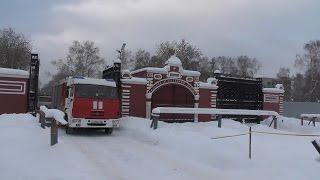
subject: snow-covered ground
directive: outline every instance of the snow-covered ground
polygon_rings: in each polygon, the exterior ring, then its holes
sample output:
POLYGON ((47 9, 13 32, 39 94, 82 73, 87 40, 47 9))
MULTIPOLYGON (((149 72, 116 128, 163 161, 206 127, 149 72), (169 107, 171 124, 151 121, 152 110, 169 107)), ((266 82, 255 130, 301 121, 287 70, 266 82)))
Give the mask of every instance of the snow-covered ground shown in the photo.
MULTIPOLYGON (((157 130, 149 129, 150 121, 139 118, 123 118, 120 129, 115 131, 111 136, 105 135, 103 131, 79 131, 72 135, 66 135, 61 127, 59 134, 59 144, 52 147, 49 145, 50 129, 41 129, 35 118, 26 114, 0 115, 0 179, 96 179, 217 179, 221 180, 228 179, 246 180, 255 179, 303 180, 312 179, 319 179, 320 157, 311 144, 312 137, 299 137, 253 134, 253 149, 252 159, 248 160, 248 136, 244 136, 224 139, 210 139, 214 137, 248 132, 248 126, 229 120, 224 120, 221 128, 217 128, 217 122, 195 123, 169 124, 160 122, 157 130)), ((278 131, 267 126, 269 121, 253 126, 253 130, 273 132, 320 134, 320 123, 317 127, 307 126, 301 127, 299 119, 281 118, 278 131)))

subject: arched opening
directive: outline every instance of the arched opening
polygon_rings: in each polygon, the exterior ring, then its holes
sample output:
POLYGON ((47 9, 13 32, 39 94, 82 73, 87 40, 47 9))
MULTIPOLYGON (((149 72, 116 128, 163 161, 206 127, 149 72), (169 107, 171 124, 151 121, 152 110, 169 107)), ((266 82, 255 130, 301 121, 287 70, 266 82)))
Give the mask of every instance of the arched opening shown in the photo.
MULTIPOLYGON (((193 93, 187 88, 183 85, 170 83, 171 84, 167 84, 160 86, 162 87, 157 88, 157 90, 152 93, 151 104, 151 109, 153 109, 157 107, 194 107, 195 103, 195 97, 193 93)), ((164 121, 177 122, 195 121, 194 120, 194 115, 176 114, 161 114, 160 119, 164 121)))

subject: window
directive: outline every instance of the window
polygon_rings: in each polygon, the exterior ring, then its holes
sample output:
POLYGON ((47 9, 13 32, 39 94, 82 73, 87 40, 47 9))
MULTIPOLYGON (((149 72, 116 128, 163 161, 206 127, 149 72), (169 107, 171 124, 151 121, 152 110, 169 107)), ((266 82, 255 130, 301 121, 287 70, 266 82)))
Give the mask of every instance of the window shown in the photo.
POLYGON ((193 81, 193 77, 186 77, 186 81, 188 82, 192 82, 193 81))
POLYGON ((90 85, 82 84, 80 85, 76 85, 75 89, 76 93, 76 97, 87 98, 95 98, 100 99, 98 98, 109 99, 117 99, 118 97, 117 88, 115 87, 104 86, 98 85, 90 85))
POLYGON ((162 79, 162 75, 160 74, 155 74, 154 76, 155 77, 153 78, 158 80, 162 79))
POLYGON ((180 73, 174 72, 169 72, 169 75, 168 76, 172 78, 180 78, 180 73))

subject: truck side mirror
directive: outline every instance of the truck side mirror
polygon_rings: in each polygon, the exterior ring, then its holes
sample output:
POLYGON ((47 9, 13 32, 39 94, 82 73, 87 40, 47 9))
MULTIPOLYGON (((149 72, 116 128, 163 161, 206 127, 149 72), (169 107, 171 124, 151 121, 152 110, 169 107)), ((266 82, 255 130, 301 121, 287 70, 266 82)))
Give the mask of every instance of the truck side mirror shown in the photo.
POLYGON ((65 92, 65 97, 68 98, 69 97, 69 93, 70 87, 67 87, 66 91, 65 92))

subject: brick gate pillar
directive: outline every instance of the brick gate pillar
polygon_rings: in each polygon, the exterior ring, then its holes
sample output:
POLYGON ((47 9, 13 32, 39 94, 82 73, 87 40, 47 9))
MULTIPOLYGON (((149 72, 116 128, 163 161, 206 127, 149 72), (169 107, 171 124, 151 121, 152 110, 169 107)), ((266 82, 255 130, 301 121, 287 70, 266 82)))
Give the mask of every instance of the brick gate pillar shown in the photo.
POLYGON ((284 91, 285 92, 282 84, 278 84, 274 87, 276 88, 263 88, 263 109, 265 110, 269 110, 278 112, 281 115, 283 115, 283 104, 284 98, 283 100, 284 95, 284 91))

